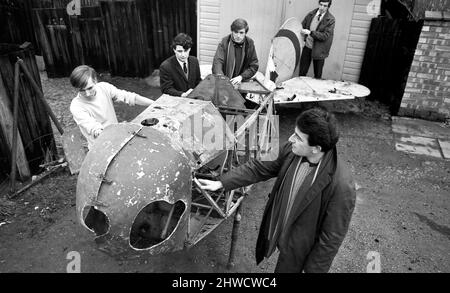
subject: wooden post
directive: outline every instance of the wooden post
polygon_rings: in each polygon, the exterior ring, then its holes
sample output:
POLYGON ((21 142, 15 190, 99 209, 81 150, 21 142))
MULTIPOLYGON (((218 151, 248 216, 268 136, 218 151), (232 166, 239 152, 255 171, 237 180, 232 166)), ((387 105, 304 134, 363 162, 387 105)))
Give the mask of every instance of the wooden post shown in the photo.
POLYGON ((85 64, 85 60, 84 55, 82 40, 79 23, 78 16, 74 15, 69 17, 70 22, 72 30, 72 41, 73 49, 77 64, 85 64))
POLYGON ((228 270, 234 267, 234 262, 236 247, 236 242, 238 238, 238 233, 240 225, 241 218, 241 214, 242 202, 237 209, 236 212, 234 219, 232 231, 231 245, 230 249, 228 262, 227 267, 228 270))
POLYGON ((36 93, 41 100, 49 116, 50 116, 61 135, 65 132, 64 131, 62 127, 46 101, 42 91, 41 91, 39 87, 34 80, 32 76, 28 70, 22 59, 18 58, 17 62, 20 66, 22 70, 25 74, 36 93))
POLYGON ((12 194, 15 192, 16 168, 17 147, 18 117, 18 111, 19 103, 18 105, 19 93, 19 78, 20 70, 19 63, 16 61, 14 69, 14 90, 13 113, 13 122, 12 147, 11 151, 12 155, 11 170, 10 181, 11 179, 11 186, 10 190, 12 194))
MULTIPOLYGON (((13 126, 12 124, 14 120, 6 90, 3 80, 0 73, 0 127, 2 132, 6 139, 6 144, 12 155, 13 149, 13 137, 12 132, 13 126)), ((18 132, 17 135, 17 144, 16 149, 17 155, 16 159, 17 163, 17 167, 21 180, 24 181, 28 179, 31 175, 29 165, 25 153, 21 136, 18 132)))

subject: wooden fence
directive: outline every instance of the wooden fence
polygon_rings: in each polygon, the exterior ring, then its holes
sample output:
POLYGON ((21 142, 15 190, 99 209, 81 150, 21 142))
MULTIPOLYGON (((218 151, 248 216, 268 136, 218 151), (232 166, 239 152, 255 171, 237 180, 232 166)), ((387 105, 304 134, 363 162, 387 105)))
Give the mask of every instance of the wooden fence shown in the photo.
POLYGON ((150 67, 148 56, 148 43, 145 28, 142 24, 141 18, 136 1, 128 1, 124 0, 118 1, 106 1, 100 0, 100 5, 104 20, 107 38, 107 44, 110 63, 110 70, 112 75, 131 76, 145 77, 149 75, 150 67))
MULTIPOLYGON (((37 39, 43 53, 47 68, 47 72, 50 77, 68 76, 74 67, 81 64, 90 64, 100 71, 109 71, 114 75, 143 77, 149 75, 151 70, 159 67, 160 63, 173 54, 171 47, 171 41, 176 34, 184 32, 190 35, 195 43, 197 30, 196 4, 197 0, 88 0, 81 0, 81 16, 69 16, 66 11, 66 7, 70 0, 50 0, 42 1, 32 0, 32 14, 37 39)), ((195 45, 190 52, 195 55, 196 49, 195 45)))
POLYGON ((99 6, 93 7, 83 7, 81 16, 69 16, 64 8, 34 8, 33 11, 37 37, 42 49, 47 71, 48 77, 68 76, 76 65, 84 64, 88 64, 93 66, 100 71, 109 69, 109 63, 103 21, 99 6))
MULTIPOLYGON (((32 2, 31 3, 32 7, 37 8, 66 8, 69 3, 73 1, 71 0, 28 0, 32 2)), ((97 6, 98 4, 98 0, 80 0, 80 3, 82 7, 91 6, 97 6)))
POLYGON ((155 0, 151 1, 141 1, 140 4, 146 23, 149 45, 151 49, 151 57, 154 63, 158 67, 167 58, 173 54, 171 47, 172 38, 179 33, 186 33, 192 37, 194 44, 191 50, 191 55, 196 55, 197 49, 196 43, 197 37, 197 17, 196 13, 197 0, 155 0))
POLYGON ((373 18, 371 25, 368 38, 360 76, 359 83, 368 87, 371 91, 370 98, 376 99, 390 106, 390 110, 392 114, 397 115, 404 92, 415 51, 423 24, 423 21, 411 21, 403 19, 392 19, 385 17, 373 18))
POLYGON ((34 34, 33 26, 31 22, 26 20, 31 19, 31 5, 29 1, 19 0, 0 0, 0 43, 12 43, 21 44, 27 41, 36 46, 36 40, 34 34))

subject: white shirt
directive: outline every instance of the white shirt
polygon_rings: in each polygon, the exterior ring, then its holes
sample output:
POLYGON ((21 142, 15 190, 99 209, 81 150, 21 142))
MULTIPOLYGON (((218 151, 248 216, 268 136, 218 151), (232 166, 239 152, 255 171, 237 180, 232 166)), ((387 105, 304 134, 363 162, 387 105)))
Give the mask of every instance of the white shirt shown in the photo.
POLYGON ((188 60, 185 61, 187 62, 182 62, 177 59, 177 60, 181 67, 183 72, 184 72, 184 68, 182 67, 184 67, 184 63, 186 63, 187 71, 186 75, 187 73, 188 75, 189 71, 188 60))
POLYGON ((81 133, 87 138, 89 150, 90 149, 95 139, 93 135, 94 131, 98 129, 103 129, 109 125, 118 123, 118 122, 113 104, 113 101, 119 101, 134 106, 137 94, 118 89, 114 86, 105 82, 100 82, 95 85, 96 93, 94 97, 85 98, 79 94, 71 101, 70 110, 76 123, 80 127, 81 133))

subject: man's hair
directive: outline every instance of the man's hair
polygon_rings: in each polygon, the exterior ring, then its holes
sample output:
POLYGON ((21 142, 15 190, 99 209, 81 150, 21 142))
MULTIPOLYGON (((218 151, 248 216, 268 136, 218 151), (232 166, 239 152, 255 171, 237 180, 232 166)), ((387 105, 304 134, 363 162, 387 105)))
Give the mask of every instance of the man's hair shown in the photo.
POLYGON ((239 19, 234 20, 232 24, 231 25, 231 30, 232 32, 236 32, 242 29, 245 29, 245 32, 248 33, 249 29, 249 27, 247 21, 241 18, 237 18, 239 19))
POLYGON ((193 45, 193 43, 192 38, 188 35, 184 33, 180 33, 174 38, 171 45, 173 50, 175 50, 178 45, 181 46, 186 50, 190 49, 193 45))
POLYGON ((338 141, 339 137, 337 125, 337 121, 334 115, 325 110, 321 108, 314 108, 305 111, 298 116, 296 120, 296 125, 301 132, 308 135, 308 142, 310 146, 320 146, 322 151, 322 152, 326 152, 335 147, 335 146, 338 141))
POLYGON ((90 77, 95 83, 97 80, 97 74, 95 70, 91 67, 87 65, 80 65, 73 70, 70 76, 70 83, 71 83, 73 87, 80 89, 84 88, 87 84, 90 77))
POLYGON ((319 0, 319 5, 321 2, 328 3, 329 3, 328 6, 328 8, 330 8, 332 3, 332 0, 319 0))

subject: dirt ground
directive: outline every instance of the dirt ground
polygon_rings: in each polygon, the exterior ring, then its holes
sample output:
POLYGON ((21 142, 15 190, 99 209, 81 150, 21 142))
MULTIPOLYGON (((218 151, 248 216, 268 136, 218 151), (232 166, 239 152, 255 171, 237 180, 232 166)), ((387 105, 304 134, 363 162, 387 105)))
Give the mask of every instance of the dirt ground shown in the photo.
MULTIPOLYGON (((369 263, 367 256, 371 250, 380 254, 382 272, 450 272, 450 220, 449 216, 450 200, 450 162, 423 156, 417 156, 395 151, 390 116, 386 108, 376 103, 362 99, 352 102, 329 103, 324 106, 336 112, 341 127, 341 136, 338 146, 339 153, 351 168, 357 183, 357 202, 348 234, 332 265, 331 272, 345 272, 364 273, 369 263)), ((71 176, 68 170, 63 170, 46 179, 11 201, 2 198, 0 208, 0 272, 65 272, 68 264, 67 254, 72 250, 81 254, 81 272, 194 272, 229 272, 226 268, 233 222, 230 218, 194 247, 188 250, 134 260, 117 260, 97 250, 92 234, 76 222, 75 214, 76 176, 71 176)), ((277 258, 276 254, 257 267, 254 258, 254 247, 267 195, 273 183, 274 179, 253 186, 243 204, 242 219, 236 253, 236 264, 231 272, 272 272, 277 258)), ((75 93, 66 78, 60 79, 43 79, 43 88, 50 105, 66 129, 75 126, 68 109, 71 99, 75 93)), ((104 75, 103 79, 121 88, 137 92, 155 100, 160 94, 159 89, 149 87, 142 79, 110 78, 104 75)), ((279 111, 280 118, 281 140, 288 139, 298 111, 284 109, 279 111)), ((119 120, 132 120, 143 108, 118 105, 116 109, 119 120)))

